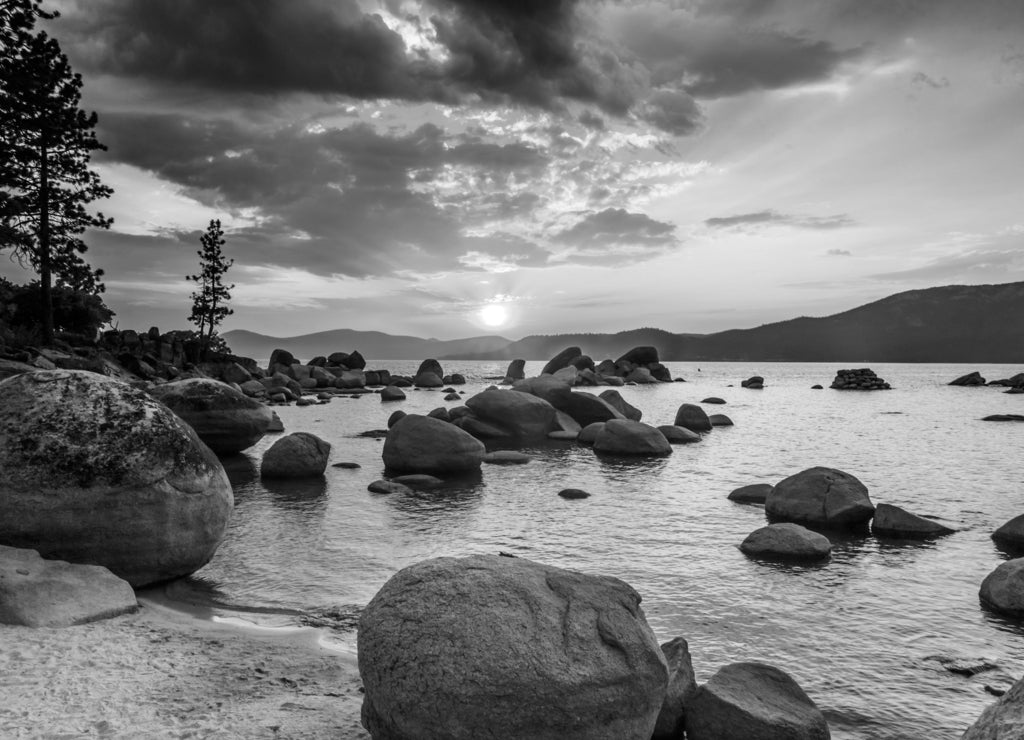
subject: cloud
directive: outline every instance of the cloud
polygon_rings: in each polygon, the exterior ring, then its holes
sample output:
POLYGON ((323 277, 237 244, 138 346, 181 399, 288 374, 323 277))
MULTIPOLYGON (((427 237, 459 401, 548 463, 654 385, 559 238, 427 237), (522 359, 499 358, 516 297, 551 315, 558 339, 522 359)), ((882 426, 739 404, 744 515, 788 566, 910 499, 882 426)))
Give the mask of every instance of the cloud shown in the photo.
POLYGON ((703 115, 695 100, 689 94, 677 90, 661 89, 656 91, 645 101, 640 110, 639 115, 643 120, 664 131, 680 136, 694 133, 702 127, 703 115))
POLYGON ((932 89, 940 89, 950 87, 950 81, 945 77, 935 79, 922 72, 916 72, 911 79, 911 84, 917 87, 928 87, 932 89))
POLYGON ((874 274, 870 279, 901 282, 919 282, 934 284, 954 282, 967 284, 996 283, 1024 280, 1024 249, 1021 244, 1021 238, 1018 234, 1016 239, 1002 238, 996 239, 990 244, 971 249, 965 252, 935 258, 920 266, 907 269, 874 274))
POLYGON ((850 227, 856 223, 847 214, 839 214, 823 217, 787 214, 772 210, 765 210, 757 212, 721 217, 710 218, 705 220, 705 225, 710 228, 723 229, 777 225, 789 226, 797 228, 825 230, 850 227))
POLYGON ((676 245, 675 226, 669 223, 657 221, 642 213, 631 213, 619 208, 608 208, 601 211, 590 213, 571 227, 555 235, 554 241, 578 248, 575 258, 585 263, 599 261, 609 254, 627 254, 635 255, 650 250, 658 252, 676 245))
POLYGON ((830 256, 840 256, 844 257, 853 256, 851 251, 842 249, 835 248, 827 250, 826 254, 830 256))

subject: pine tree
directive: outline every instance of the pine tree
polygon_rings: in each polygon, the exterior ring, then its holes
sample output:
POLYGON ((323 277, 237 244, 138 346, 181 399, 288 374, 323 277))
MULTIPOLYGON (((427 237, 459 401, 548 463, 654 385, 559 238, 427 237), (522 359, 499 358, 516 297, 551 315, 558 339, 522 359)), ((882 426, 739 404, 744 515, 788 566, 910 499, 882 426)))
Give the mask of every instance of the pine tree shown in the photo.
POLYGON ((198 285, 198 290, 192 293, 193 306, 189 320, 198 327, 202 348, 209 347, 215 334, 216 327, 234 311, 225 304, 231 299, 230 290, 234 289, 234 284, 227 286, 223 285, 223 277, 235 261, 226 258, 222 250, 225 243, 220 220, 211 220, 207 230, 200 239, 202 248, 197 253, 200 258, 200 272, 195 275, 186 275, 187 280, 195 281, 198 285))
POLYGON ((82 79, 71 68, 57 41, 41 31, 35 32, 36 20, 58 17, 41 9, 39 0, 0 0, 0 249, 10 249, 20 264, 30 266, 39 274, 43 341, 50 342, 53 337, 52 283, 95 293, 103 292, 102 271, 91 269, 81 256, 87 249, 80 236, 88 228, 109 228, 112 220, 85 210, 88 203, 113 193, 88 166, 93 151, 106 149, 95 139, 96 114, 80 110, 82 79))

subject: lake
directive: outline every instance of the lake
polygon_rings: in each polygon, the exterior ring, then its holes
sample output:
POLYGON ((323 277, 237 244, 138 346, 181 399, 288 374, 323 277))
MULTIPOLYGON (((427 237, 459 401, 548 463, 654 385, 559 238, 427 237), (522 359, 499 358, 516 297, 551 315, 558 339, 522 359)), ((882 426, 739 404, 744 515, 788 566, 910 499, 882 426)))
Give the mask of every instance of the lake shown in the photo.
MULTIPOLYGON (((990 413, 1024 413, 1024 395, 1005 395, 1000 388, 949 388, 949 380, 976 369, 991 381, 1022 371, 1016 366, 870 365, 894 390, 866 393, 829 390, 839 364, 771 363, 666 363, 674 376, 689 382, 619 388, 648 424, 671 424, 678 406, 718 395, 728 403, 704 409, 729 415, 736 426, 716 429, 695 445, 676 446, 670 457, 632 462, 607 461, 573 442, 526 449, 535 457, 527 466, 483 466, 481 476, 436 491, 405 495, 370 494, 366 485, 383 476, 382 440, 355 436, 382 427, 393 410, 424 414, 445 403, 442 392, 408 389, 405 402, 381 403, 377 396, 339 397, 324 405, 275 408, 287 430, 312 432, 333 444, 330 462, 358 462, 360 469, 328 468, 323 481, 263 483, 257 474, 260 455, 278 435, 270 435, 244 454, 226 461, 237 501, 226 540, 208 567, 169 588, 169 596, 270 625, 305 623, 327 625, 336 640, 354 646, 353 619, 385 581, 400 568, 426 558, 503 551, 555 566, 620 577, 640 592, 648 621, 661 643, 680 634, 688 640, 699 682, 727 663, 752 659, 771 663, 791 673, 825 713, 835 739, 956 739, 994 698, 983 688, 1024 674, 1024 627, 979 607, 980 581, 1004 559, 990 540, 992 530, 1024 511, 1024 424, 981 422, 990 413), (882 541, 869 536, 835 538, 831 562, 815 566, 768 564, 747 559, 736 546, 765 520, 763 507, 728 502, 727 493, 743 484, 775 482, 806 468, 818 465, 842 469, 863 481, 875 503, 887 502, 933 517, 959 531, 931 542, 882 541), (946 671, 932 655, 990 660, 1001 668, 969 678, 946 671), (565 501, 555 494, 568 486, 592 493, 585 501, 565 501), (756 373, 766 378, 761 391, 740 388, 740 381, 756 373)), ((448 361, 444 371, 467 375, 466 398, 504 374, 506 363, 448 361)), ((397 373, 411 374, 419 363, 369 362, 397 373)), ((526 375, 539 373, 543 362, 530 362, 526 375)))

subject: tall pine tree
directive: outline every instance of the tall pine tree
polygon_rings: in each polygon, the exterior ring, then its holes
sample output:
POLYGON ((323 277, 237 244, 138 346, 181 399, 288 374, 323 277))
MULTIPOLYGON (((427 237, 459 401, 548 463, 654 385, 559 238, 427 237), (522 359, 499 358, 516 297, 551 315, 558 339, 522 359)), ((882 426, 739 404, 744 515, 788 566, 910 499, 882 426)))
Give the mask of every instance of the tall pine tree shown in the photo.
POLYGON ((198 290, 192 293, 193 306, 189 321, 198 326, 202 348, 209 348, 217 327, 225 317, 233 314, 233 310, 227 307, 227 302, 231 297, 229 291, 236 286, 223 284, 223 278, 235 260, 226 258, 222 250, 225 242, 220 220, 211 220, 207 230, 201 238, 201 249, 197 253, 200 258, 200 272, 195 275, 186 275, 187 280, 195 281, 198 285, 198 290))
POLYGON ((102 271, 91 269, 81 256, 87 249, 81 237, 87 228, 109 228, 112 220, 85 208, 96 199, 109 197, 113 190, 102 184, 98 175, 88 167, 92 152, 106 148, 97 141, 94 130, 98 116, 80 110, 82 77, 73 72, 57 41, 35 27, 37 20, 55 18, 59 14, 42 11, 39 0, 0 0, 0 249, 10 249, 18 261, 33 268, 39 274, 43 342, 51 342, 53 337, 52 287, 55 283, 94 294, 103 292, 102 271))

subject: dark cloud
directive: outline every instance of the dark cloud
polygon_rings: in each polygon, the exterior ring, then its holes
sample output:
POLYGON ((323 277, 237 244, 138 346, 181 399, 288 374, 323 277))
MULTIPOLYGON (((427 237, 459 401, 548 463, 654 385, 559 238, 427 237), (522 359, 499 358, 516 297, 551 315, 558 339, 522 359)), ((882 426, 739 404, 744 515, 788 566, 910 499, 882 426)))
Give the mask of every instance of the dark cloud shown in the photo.
POLYGON ((639 114, 642 119, 660 129, 676 135, 688 135, 700 129, 703 122, 703 114, 693 98, 683 91, 661 89, 654 92, 644 103, 639 114))
POLYGON ((571 227, 559 233, 554 239, 559 242, 584 248, 602 248, 611 246, 644 247, 662 247, 676 244, 675 226, 670 223, 657 221, 642 213, 631 213, 619 208, 610 208, 597 212, 593 212, 571 227))
POLYGON ((852 253, 848 250, 835 248, 827 250, 826 254, 830 256, 841 256, 845 257, 852 256, 852 253))
POLYGON ((584 110, 578 117, 578 121, 584 126, 589 129, 599 131, 603 131, 606 127, 604 119, 590 110, 584 110))
POLYGON ((705 225, 711 228, 731 228, 754 227, 765 225, 782 225, 800 228, 825 230, 843 228, 851 226, 855 223, 850 217, 844 214, 839 214, 823 217, 785 214, 771 209, 757 212, 721 217, 716 217, 705 220, 705 225))
POLYGON ((920 87, 928 87, 934 89, 940 89, 950 87, 950 81, 945 77, 935 79, 922 72, 916 72, 911 79, 911 84, 920 87))

